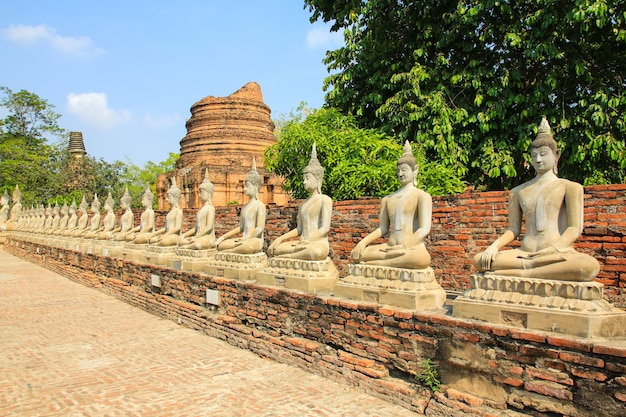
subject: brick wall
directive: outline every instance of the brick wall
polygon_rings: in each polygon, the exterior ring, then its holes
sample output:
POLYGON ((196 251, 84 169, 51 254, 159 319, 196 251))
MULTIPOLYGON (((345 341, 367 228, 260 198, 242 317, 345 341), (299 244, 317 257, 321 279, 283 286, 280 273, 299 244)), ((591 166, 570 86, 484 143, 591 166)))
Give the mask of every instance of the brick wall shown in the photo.
POLYGON ((264 356, 344 382, 417 412, 434 416, 476 415, 481 416, 507 415, 560 416, 626 416, 626 348, 623 340, 585 340, 454 318, 447 315, 388 308, 375 304, 354 302, 328 296, 322 296, 176 270, 50 247, 9 238, 5 250, 153 313, 264 356), (440 393, 415 380, 425 358, 437 365, 442 384, 440 393), (206 290, 218 291, 221 299, 218 306, 204 304, 206 290), (158 289, 151 285, 152 273, 160 276, 162 285, 158 289))
MULTIPOLYGON (((471 260, 474 255, 483 250, 507 228, 507 192, 477 192, 469 191, 461 194, 433 198, 433 225, 427 246, 432 257, 431 265, 441 286, 449 292, 460 292, 468 287, 470 273, 474 272, 471 260)), ((589 254, 599 261, 601 268, 597 281, 605 284, 605 298, 610 302, 626 307, 626 216, 626 184, 585 187, 585 221, 583 234, 575 245, 578 250, 589 254)), ((371 198, 352 201, 335 202, 333 207, 332 230, 329 237, 331 245, 331 255, 341 274, 345 273, 347 265, 350 261, 350 252, 363 237, 378 226, 380 200, 371 198)), ((265 238, 267 247, 272 240, 296 226, 297 201, 286 206, 269 205, 265 238)), ((237 225, 241 205, 216 208, 216 232, 219 236, 237 225)), ((185 210, 184 230, 195 226, 195 210, 185 210)), ((159 212, 157 216, 157 227, 162 226, 166 212, 159 212)))

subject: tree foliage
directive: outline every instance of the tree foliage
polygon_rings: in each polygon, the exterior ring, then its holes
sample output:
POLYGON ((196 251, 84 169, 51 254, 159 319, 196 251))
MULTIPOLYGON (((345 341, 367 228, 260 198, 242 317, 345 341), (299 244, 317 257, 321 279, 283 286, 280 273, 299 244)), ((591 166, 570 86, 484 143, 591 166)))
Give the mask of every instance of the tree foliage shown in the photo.
POLYGON ((0 107, 6 108, 7 114, 0 122, 0 189, 7 189, 10 193, 18 184, 22 192, 22 201, 27 204, 39 202, 46 197, 38 191, 50 189, 51 173, 64 150, 63 142, 48 143, 49 138, 61 138, 66 137, 65 132, 58 124, 58 120, 61 116, 54 112, 54 106, 34 94, 24 90, 15 93, 7 87, 2 86, 0 90, 4 95, 0 98, 0 107))
POLYGON ((562 176, 584 183, 626 181, 626 54, 626 2, 622 0, 439 0, 435 1, 359 0, 305 0, 314 20, 332 21, 334 30, 344 30, 345 47, 327 52, 325 62, 331 74, 325 81, 327 104, 355 117, 361 127, 380 128, 402 140, 407 139, 422 144, 429 159, 434 158, 475 184, 483 184, 493 189, 510 187, 527 179, 532 175, 525 152, 542 117, 547 116, 563 151, 560 170, 562 176))
MULTIPOLYGON (((303 186, 303 171, 309 161, 313 143, 316 143, 318 160, 325 169, 324 183, 322 191, 335 200, 347 200, 366 196, 381 197, 398 189, 399 185, 396 174, 396 163, 402 152, 402 146, 393 138, 378 130, 358 128, 353 117, 342 115, 337 109, 325 108, 313 111, 301 105, 297 114, 291 114, 287 120, 279 122, 278 141, 265 151, 265 168, 283 177, 283 187, 295 198, 305 198, 307 193, 303 186)), ((422 187, 433 194, 438 195, 462 191, 465 186, 452 172, 437 164, 425 162, 423 155, 417 148, 414 153, 423 169, 418 177, 422 187)))
POLYGON ((0 122, 0 194, 5 188, 10 194, 17 184, 22 192, 22 204, 27 205, 36 205, 49 203, 70 204, 74 199, 78 204, 84 195, 90 202, 94 194, 104 197, 110 192, 117 201, 123 194, 126 185, 133 198, 133 207, 141 207, 141 199, 146 183, 150 183, 154 191, 156 179, 160 173, 170 171, 174 169, 178 154, 170 153, 167 159, 160 163, 148 161, 142 169, 131 162, 126 163, 119 161, 109 162, 86 155, 80 158, 75 158, 69 154, 69 134, 58 125, 58 119, 62 116, 54 112, 54 106, 35 94, 24 90, 15 93, 7 87, 0 87, 3 95, 0 99, 0 107, 6 108, 7 114, 0 122))
MULTIPOLYGON (((152 192, 156 195, 156 182, 159 175, 165 173, 173 171, 176 167, 176 163, 180 154, 170 152, 165 160, 158 163, 151 161, 147 161, 142 168, 127 160, 126 170, 120 180, 127 186, 132 197, 132 208, 141 208, 141 199, 145 190, 146 184, 150 185, 152 192)), ((155 197, 154 204, 154 209, 158 205, 155 197)))

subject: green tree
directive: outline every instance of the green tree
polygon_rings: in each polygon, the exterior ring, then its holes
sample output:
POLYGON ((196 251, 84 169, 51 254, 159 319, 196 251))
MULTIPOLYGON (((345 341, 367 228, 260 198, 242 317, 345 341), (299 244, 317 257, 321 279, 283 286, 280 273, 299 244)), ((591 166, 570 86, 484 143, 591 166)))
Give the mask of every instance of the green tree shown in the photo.
POLYGON ((31 204, 40 203, 47 197, 44 191, 55 187, 51 183, 56 178, 50 173, 54 171, 54 165, 64 151, 64 142, 48 143, 49 138, 64 138, 66 133, 58 124, 58 120, 61 116, 53 111, 54 106, 36 95, 24 90, 15 93, 7 87, 1 86, 0 91, 3 95, 0 99, 0 107, 6 108, 7 114, 0 122, 0 189, 8 189, 10 194, 15 185, 19 185, 22 192, 22 204, 31 204))
MULTIPOLYGON (((309 161, 313 143, 316 143, 318 159, 325 169, 323 192, 335 200, 345 200, 368 196, 382 197, 398 189, 399 185, 396 174, 396 162, 402 153, 402 146, 393 138, 378 130, 358 128, 353 116, 344 116, 337 109, 325 108, 313 111, 301 105, 297 114, 291 114, 288 119, 279 122, 278 141, 265 151, 265 168, 283 177, 283 187, 295 198, 305 198, 307 193, 303 186, 303 171, 309 161)), ((449 170, 436 163, 426 163, 422 153, 415 149, 421 168, 418 185, 435 195, 447 194, 462 191, 466 185, 449 170)))
POLYGON ((622 182, 626 180, 626 56, 620 52, 626 50, 626 2, 622 0, 508 0, 439 0, 435 1, 357 0, 305 0, 314 20, 332 21, 334 30, 344 30, 345 47, 327 52, 325 62, 331 74, 325 81, 327 104, 355 117, 361 127, 380 128, 402 140, 407 139, 422 144, 429 159, 437 159, 472 182, 494 189, 511 187, 533 176, 525 153, 543 115, 547 117, 563 150, 560 169, 561 176, 587 184, 595 182, 622 182))
MULTIPOLYGON (((130 161, 127 162, 127 168, 120 179, 124 184, 124 186, 128 186, 129 192, 132 197, 132 204, 133 208, 141 208, 141 199, 145 189, 146 184, 150 185, 152 192, 156 195, 156 182, 159 175, 165 173, 172 171, 176 168, 176 163, 180 154, 170 152, 164 161, 157 163, 148 160, 143 167, 140 167, 130 161)), ((157 202, 156 197, 153 204, 156 209, 157 202)))

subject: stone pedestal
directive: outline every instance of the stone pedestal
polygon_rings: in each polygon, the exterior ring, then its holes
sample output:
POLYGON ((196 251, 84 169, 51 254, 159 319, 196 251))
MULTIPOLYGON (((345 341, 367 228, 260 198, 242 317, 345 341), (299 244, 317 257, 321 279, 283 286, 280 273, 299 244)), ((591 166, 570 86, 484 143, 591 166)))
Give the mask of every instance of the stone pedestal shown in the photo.
POLYGON ((603 299, 603 285, 596 282, 576 282, 476 274, 471 276, 469 289, 453 302, 453 316, 479 320, 529 329, 560 333, 582 337, 613 337, 626 335, 626 312, 614 307, 603 299))
POLYGON ((117 258, 122 257, 122 252, 125 242, 120 241, 108 240, 101 240, 101 255, 111 257, 115 257, 117 258))
POLYGON ((330 258, 320 261, 315 261, 301 260, 286 258, 274 257, 269 259, 267 267, 258 272, 256 276, 257 282, 264 285, 277 286, 311 293, 324 292, 332 292, 338 277, 338 271, 330 258))
POLYGON ((415 310, 434 310, 442 308, 446 300, 445 292, 436 280, 432 268, 417 270, 383 266, 351 264, 348 267, 348 275, 335 285, 334 295, 355 300, 372 302, 415 310))
POLYGON ((147 263, 147 249, 148 245, 146 244, 124 243, 120 249, 120 257, 126 260, 142 263, 147 263))
POLYGON ((162 246, 148 245, 146 249, 145 255, 147 264, 165 266, 170 266, 172 262, 172 258, 175 256, 176 250, 176 246, 162 246))
POLYGON ((216 249, 211 249, 203 250, 185 249, 177 248, 175 252, 175 256, 172 258, 170 266, 174 269, 179 270, 195 272, 202 272, 206 270, 208 264, 213 260, 216 249))
POLYGON ((255 254, 242 254, 223 252, 215 252, 212 262, 208 262, 204 270, 208 274, 220 277, 242 280, 254 280, 259 270, 267 266, 267 255, 263 252, 255 254))

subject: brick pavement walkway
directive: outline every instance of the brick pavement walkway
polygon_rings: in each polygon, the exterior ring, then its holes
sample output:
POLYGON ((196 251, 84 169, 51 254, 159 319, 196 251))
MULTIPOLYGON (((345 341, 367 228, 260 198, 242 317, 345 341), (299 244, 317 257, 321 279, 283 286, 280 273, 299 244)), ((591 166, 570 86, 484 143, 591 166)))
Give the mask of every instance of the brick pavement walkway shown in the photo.
POLYGON ((0 416, 130 416, 153 417, 180 416, 413 416, 412 412, 332 381, 289 366, 273 362, 140 310, 112 297, 80 285, 49 271, 8 254, 0 249, 0 416))

